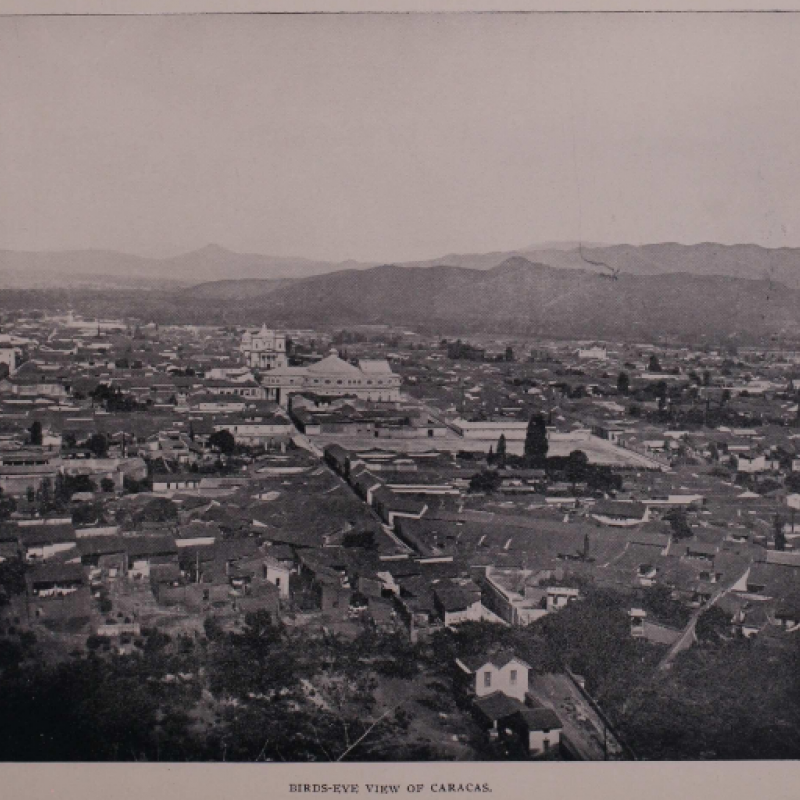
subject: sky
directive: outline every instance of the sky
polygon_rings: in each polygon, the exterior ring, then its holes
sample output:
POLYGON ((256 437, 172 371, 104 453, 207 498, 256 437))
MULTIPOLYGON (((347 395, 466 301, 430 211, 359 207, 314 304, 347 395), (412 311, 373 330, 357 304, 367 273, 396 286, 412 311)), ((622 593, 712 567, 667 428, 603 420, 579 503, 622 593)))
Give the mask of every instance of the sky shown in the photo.
POLYGON ((460 253, 509 250, 554 240, 641 244, 664 241, 754 243, 769 247, 800 246, 800 15, 451 15, 224 16, 0 18, 0 248, 23 250, 108 249, 153 256, 175 255, 214 243, 236 251, 329 260, 404 261, 460 253))

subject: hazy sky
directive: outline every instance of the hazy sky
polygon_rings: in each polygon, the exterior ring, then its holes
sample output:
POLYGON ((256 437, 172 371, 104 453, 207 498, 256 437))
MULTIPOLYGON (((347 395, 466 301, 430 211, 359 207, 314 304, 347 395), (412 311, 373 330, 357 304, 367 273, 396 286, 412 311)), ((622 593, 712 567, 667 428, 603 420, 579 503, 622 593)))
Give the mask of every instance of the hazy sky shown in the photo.
POLYGON ((213 242, 243 252, 386 261, 515 248, 551 239, 610 242, 711 241, 800 246, 800 16, 686 16, 519 15, 94 18, 0 18, 0 247, 31 250, 105 248, 155 255, 177 253, 213 242))

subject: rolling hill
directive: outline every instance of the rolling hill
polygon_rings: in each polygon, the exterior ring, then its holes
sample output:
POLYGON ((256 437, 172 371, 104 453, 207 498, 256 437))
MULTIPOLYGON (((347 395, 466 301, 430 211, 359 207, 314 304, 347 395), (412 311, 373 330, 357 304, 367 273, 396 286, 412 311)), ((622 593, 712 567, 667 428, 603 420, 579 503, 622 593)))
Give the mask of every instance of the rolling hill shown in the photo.
POLYGON ((247 301, 241 309, 275 323, 307 326, 388 323, 470 331, 513 331, 538 335, 572 336, 645 337, 662 334, 686 338, 740 336, 771 336, 800 330, 800 292, 771 281, 674 273, 651 275, 621 274, 618 280, 610 280, 587 270, 559 269, 514 255, 492 269, 480 270, 449 266, 419 267, 383 266, 365 270, 349 270, 293 281, 247 301))
POLYGON ((183 295, 188 298, 197 299, 232 300, 247 301, 254 297, 263 297, 291 282, 289 279, 232 279, 202 283, 183 290, 183 295))
POLYGON ((205 282, 190 288, 95 287, 31 289, 0 288, 0 309, 73 309, 77 312, 177 324, 257 325, 263 322, 282 327, 343 327, 360 324, 390 324, 414 327, 441 334, 489 332, 551 337, 651 340, 663 336, 690 342, 735 338, 740 341, 780 337, 800 338, 800 291, 768 279, 749 279, 717 275, 695 275, 683 272, 667 272, 650 275, 621 272, 617 281, 588 270, 557 268, 516 255, 489 269, 472 269, 461 266, 412 267, 393 265, 339 271, 297 279, 254 279, 205 282))

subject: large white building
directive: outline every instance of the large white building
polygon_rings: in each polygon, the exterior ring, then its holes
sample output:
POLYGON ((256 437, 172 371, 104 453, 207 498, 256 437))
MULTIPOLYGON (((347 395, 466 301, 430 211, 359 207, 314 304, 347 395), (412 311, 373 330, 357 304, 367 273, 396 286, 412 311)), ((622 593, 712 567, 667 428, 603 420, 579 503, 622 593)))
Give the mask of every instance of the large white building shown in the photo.
POLYGON ((332 349, 329 355, 320 361, 305 367, 282 366, 271 369, 262 376, 262 385, 266 391, 267 399, 287 407, 289 395, 301 393, 311 393, 328 397, 353 396, 363 400, 379 402, 400 401, 401 377, 394 373, 386 360, 361 360, 357 366, 340 359, 337 350, 332 349))
POLYGON ((582 360, 588 360, 586 359, 595 360, 606 361, 608 357, 607 350, 604 346, 591 346, 584 348, 579 348, 577 351, 578 358, 582 360))
POLYGON ((265 325, 258 331, 246 331, 243 336, 240 349, 244 355, 249 367, 262 370, 269 370, 287 367, 286 337, 284 333, 269 329, 265 325))
POLYGON ((5 364, 8 368, 9 374, 13 374, 16 369, 17 360, 16 355, 16 351, 9 341, 0 339, 0 364, 5 364))

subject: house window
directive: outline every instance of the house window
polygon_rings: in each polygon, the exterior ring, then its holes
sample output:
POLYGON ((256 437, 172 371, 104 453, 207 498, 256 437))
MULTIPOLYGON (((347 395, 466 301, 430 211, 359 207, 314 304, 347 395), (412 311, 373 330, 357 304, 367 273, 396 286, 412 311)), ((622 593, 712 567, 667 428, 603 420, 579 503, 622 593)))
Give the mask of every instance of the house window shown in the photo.
POLYGON ((491 672, 488 671, 484 673, 484 687, 488 688, 491 687, 492 681, 492 676, 491 672))
POLYGON ((510 684, 513 686, 517 684, 517 670, 511 670, 510 673, 510 684))
POLYGON ((281 583, 281 581, 280 577, 276 577, 275 581, 275 585, 276 587, 280 587, 281 583))

